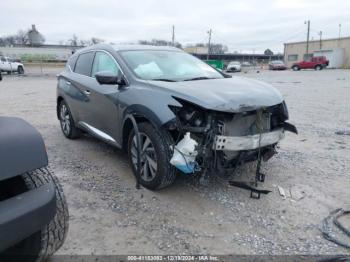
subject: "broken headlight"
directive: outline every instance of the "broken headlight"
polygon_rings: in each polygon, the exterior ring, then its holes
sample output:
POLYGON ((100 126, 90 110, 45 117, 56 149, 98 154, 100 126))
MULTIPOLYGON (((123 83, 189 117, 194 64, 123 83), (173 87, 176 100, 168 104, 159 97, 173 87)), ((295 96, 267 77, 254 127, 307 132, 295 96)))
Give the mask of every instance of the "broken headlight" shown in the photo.
POLYGON ((169 106, 170 108, 178 118, 178 120, 180 120, 182 126, 187 127, 185 126, 197 127, 201 127, 205 125, 205 111, 199 107, 195 105, 185 101, 179 99, 175 99, 182 104, 182 107, 169 106))

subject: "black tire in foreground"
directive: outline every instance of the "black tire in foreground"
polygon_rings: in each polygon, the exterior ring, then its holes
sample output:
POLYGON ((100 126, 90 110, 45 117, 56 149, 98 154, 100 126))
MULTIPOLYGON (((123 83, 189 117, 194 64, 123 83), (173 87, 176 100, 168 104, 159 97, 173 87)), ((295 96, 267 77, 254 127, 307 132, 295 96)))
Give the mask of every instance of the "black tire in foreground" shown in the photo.
POLYGON ((149 123, 147 122, 143 122, 138 125, 140 136, 142 152, 141 155, 141 175, 138 177, 137 170, 137 142, 134 130, 130 132, 128 143, 128 152, 129 162, 132 168, 133 173, 137 176, 141 185, 150 190, 155 190, 163 188, 172 184, 176 177, 176 169, 170 163, 170 159, 172 155, 170 147, 172 140, 171 136, 165 131, 158 130, 149 123))
POLYGON ((19 73, 17 74, 24 74, 24 70, 22 66, 18 66, 17 72, 19 73))
POLYGON ((62 100, 59 105, 58 110, 58 116, 60 121, 61 129, 63 133, 67 138, 71 139, 75 139, 80 137, 81 135, 81 129, 77 128, 75 124, 70 110, 68 106, 64 100, 62 100))
MULTIPOLYGON (((69 220, 69 216, 67 204, 62 188, 56 176, 47 168, 41 168, 34 171, 26 173, 21 176, 23 183, 28 190, 37 188, 51 181, 55 185, 56 201, 56 214, 49 224, 43 227, 40 231, 35 233, 9 249, 2 254, 2 258, 6 258, 10 261, 44 261, 62 246, 66 237, 68 230, 69 220)), ((13 185, 16 187, 21 187, 21 185, 13 185)))

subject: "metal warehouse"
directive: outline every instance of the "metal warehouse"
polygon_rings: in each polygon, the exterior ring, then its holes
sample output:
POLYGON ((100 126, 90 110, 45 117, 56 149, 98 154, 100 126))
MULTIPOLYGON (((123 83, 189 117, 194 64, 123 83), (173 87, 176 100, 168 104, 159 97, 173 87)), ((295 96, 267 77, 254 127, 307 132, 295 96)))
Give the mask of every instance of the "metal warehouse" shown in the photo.
POLYGON ((341 38, 325 39, 317 40, 313 40, 309 41, 308 48, 308 53, 307 50, 307 41, 302 42, 284 43, 284 60, 287 66, 291 67, 293 63, 298 61, 305 60, 313 56, 325 56, 329 61, 329 68, 350 68, 350 37, 345 37, 341 38))

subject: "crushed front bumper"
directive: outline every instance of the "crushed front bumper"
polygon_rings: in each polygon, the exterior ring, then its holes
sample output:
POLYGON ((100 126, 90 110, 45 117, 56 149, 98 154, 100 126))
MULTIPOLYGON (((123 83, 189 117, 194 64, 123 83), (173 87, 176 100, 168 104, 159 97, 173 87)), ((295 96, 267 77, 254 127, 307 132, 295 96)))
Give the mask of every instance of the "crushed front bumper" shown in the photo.
POLYGON ((242 151, 243 150, 253 150, 262 147, 275 144, 284 138, 284 130, 285 129, 282 128, 269 132, 261 134, 261 140, 260 138, 260 134, 246 136, 227 136, 217 135, 214 140, 213 147, 214 150, 242 151))

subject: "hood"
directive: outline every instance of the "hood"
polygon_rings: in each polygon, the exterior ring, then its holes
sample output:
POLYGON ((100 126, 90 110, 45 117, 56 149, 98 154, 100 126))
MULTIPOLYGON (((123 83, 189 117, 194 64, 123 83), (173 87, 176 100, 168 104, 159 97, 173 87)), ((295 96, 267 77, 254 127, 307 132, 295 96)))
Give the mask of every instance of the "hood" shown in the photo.
POLYGON ((165 89, 172 94, 172 96, 194 103, 206 109, 227 112, 239 112, 256 110, 258 108, 271 106, 282 103, 283 99, 280 93, 272 86, 263 82, 246 78, 233 76, 235 77, 230 78, 203 80, 175 82, 147 81, 156 87, 165 89))

